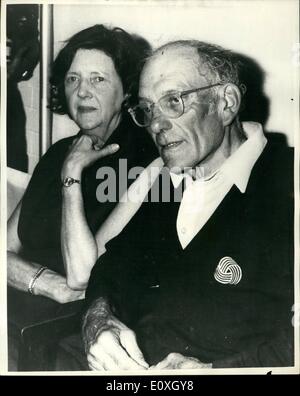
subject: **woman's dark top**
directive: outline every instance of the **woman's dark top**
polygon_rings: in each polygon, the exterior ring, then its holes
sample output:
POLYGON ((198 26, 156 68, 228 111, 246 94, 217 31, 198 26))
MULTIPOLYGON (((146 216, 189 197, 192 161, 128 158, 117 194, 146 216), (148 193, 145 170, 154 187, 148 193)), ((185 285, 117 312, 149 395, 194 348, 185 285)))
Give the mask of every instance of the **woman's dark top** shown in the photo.
MULTIPOLYGON (((60 239, 61 235, 62 197, 61 169, 70 145, 75 136, 61 140, 53 145, 41 159, 35 169, 28 187, 23 198, 18 227, 18 233, 22 246, 21 254, 24 259, 39 263, 61 274, 65 274, 62 256, 60 239)), ((127 176, 128 187, 134 180, 128 179, 128 172, 134 166, 146 167, 157 155, 156 149, 150 138, 145 131, 136 127, 126 115, 119 126, 108 139, 107 144, 118 143, 120 147, 118 152, 110 156, 100 159, 83 171, 81 181, 84 206, 87 222, 94 235, 115 206, 119 198, 119 164, 123 167, 120 175, 123 179, 121 184, 126 186, 123 174, 127 176), (115 170, 116 178, 116 201, 102 203, 97 200, 96 193, 97 188, 103 180, 96 178, 97 170, 102 167, 110 167, 115 170), (127 172, 124 168, 125 164, 124 160, 119 162, 120 159, 127 159, 127 172)))

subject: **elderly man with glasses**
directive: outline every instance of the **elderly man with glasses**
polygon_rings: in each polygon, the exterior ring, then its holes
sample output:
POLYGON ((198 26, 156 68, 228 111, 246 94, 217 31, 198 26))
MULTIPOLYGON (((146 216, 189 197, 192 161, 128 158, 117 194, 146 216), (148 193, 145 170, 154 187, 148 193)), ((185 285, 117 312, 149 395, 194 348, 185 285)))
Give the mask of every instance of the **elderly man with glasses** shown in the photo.
MULTIPOLYGON (((201 368, 228 367, 286 366, 293 365, 293 333, 292 318, 293 296, 293 158, 290 149, 274 144, 264 136, 261 125, 253 122, 240 123, 239 114, 242 98, 245 88, 239 78, 239 65, 232 53, 217 46, 195 41, 178 41, 167 44, 156 50, 146 63, 140 80, 139 103, 128 110, 136 124, 147 129, 155 143, 171 181, 170 188, 173 193, 184 184, 185 188, 180 202, 155 202, 145 199, 120 234, 106 245, 107 251, 97 262, 92 272, 87 292, 87 308, 83 323, 83 336, 89 369, 93 370, 201 368)), ((111 218, 112 224, 118 220, 118 208, 111 218)))

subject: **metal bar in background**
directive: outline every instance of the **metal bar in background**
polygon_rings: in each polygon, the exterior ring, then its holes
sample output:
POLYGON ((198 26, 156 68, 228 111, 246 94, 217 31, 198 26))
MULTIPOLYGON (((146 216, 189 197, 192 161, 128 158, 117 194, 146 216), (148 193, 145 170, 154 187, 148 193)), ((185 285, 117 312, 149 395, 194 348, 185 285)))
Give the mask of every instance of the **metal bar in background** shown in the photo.
POLYGON ((52 143, 52 114, 48 107, 50 92, 49 83, 50 69, 53 59, 53 5, 40 5, 40 40, 41 50, 40 73, 40 103, 39 120, 40 130, 39 149, 40 157, 45 153, 52 143))

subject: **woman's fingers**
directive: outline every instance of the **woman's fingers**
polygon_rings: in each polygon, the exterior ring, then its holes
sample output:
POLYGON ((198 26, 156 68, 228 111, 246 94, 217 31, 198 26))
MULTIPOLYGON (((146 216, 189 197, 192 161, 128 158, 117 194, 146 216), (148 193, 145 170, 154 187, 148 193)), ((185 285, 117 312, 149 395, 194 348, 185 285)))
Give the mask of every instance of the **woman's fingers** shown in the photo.
POLYGON ((85 160, 86 166, 90 165, 94 162, 101 158, 103 158, 109 155, 111 155, 118 151, 119 149, 119 145, 115 144, 110 144, 112 145, 109 145, 100 150, 92 150, 88 152, 85 153, 85 160))
POLYGON ((105 143, 102 140, 102 139, 94 135, 82 135, 81 137, 73 140, 71 147, 71 151, 79 152, 82 151, 84 155, 89 154, 93 155, 97 158, 101 158, 115 153, 120 148, 118 144, 111 144, 105 147, 103 147, 105 143))
POLYGON ((77 143, 79 139, 77 136, 76 138, 74 138, 70 146, 70 147, 74 147, 77 143))
POLYGON ((119 150, 119 144, 111 144, 106 146, 102 149, 102 142, 95 145, 93 145, 91 137, 86 135, 83 135, 77 140, 73 143, 65 160, 62 170, 62 179, 67 176, 71 176, 80 179, 81 173, 83 169, 89 166, 99 159, 113 154, 119 150))
POLYGON ((90 139, 93 145, 96 146, 100 147, 100 148, 104 146, 105 142, 105 141, 100 138, 99 136, 95 135, 82 135, 90 139))
POLYGON ((101 152, 101 157, 99 158, 109 155, 113 154, 119 150, 120 146, 117 144, 111 144, 103 148, 99 151, 99 155, 101 152))
MULTIPOLYGON (((77 141, 79 146, 83 146, 87 148, 93 147, 95 149, 100 149, 104 146, 105 142, 100 137, 95 135, 90 135, 84 134, 77 138, 77 141)), ((76 141, 76 139, 73 140, 76 141)))

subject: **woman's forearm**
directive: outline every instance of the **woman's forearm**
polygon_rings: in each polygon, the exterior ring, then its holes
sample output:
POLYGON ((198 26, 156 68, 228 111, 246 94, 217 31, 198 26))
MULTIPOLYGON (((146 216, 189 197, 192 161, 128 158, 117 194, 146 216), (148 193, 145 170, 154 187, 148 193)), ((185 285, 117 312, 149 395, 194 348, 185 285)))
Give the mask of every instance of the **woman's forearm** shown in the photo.
POLYGON ((68 286, 74 289, 81 290, 85 289, 87 285, 91 270, 97 259, 98 255, 98 248, 94 237, 87 223, 85 215, 81 189, 81 185, 76 183, 69 187, 63 187, 62 195, 63 199, 62 206, 62 216, 61 239, 62 252, 67 278, 67 282, 68 286))
MULTIPOLYGON (((62 251, 67 278, 68 286, 74 289, 85 289, 87 285, 91 270, 98 257, 98 248, 95 238, 91 232, 85 216, 81 188, 81 184, 75 183, 68 187, 64 186, 63 189, 61 241, 62 251)), ((116 144, 112 144, 103 148, 103 141, 99 136, 93 135, 83 135, 77 139, 74 139, 64 163, 61 172, 61 179, 65 180, 66 176, 81 180, 83 170, 99 159, 115 153, 120 147, 116 144)))
POLYGON ((8 285, 14 288, 25 292, 29 291, 29 286, 33 287, 32 292, 37 295, 41 295, 56 300, 61 299, 61 294, 57 293, 56 281, 54 279, 55 277, 62 281, 66 282, 64 278, 50 270, 44 271, 32 285, 32 282, 42 266, 41 264, 24 259, 19 253, 22 249, 22 244, 18 236, 18 227, 22 202, 20 202, 13 213, 8 222, 7 233, 7 277, 8 285), (53 274, 49 284, 49 276, 45 276, 47 272, 53 274))
POLYGON ((43 271, 33 284, 31 282, 41 267, 41 265, 25 260, 16 253, 9 251, 7 253, 7 271, 8 285, 22 291, 27 292, 30 284, 33 286, 32 291, 34 295, 46 297, 60 303, 65 303, 78 300, 84 298, 84 291, 71 290, 66 283, 66 278, 47 268, 47 269, 43 271))
POLYGON ((25 260, 16 253, 9 251, 7 253, 7 277, 8 285, 22 291, 28 291, 29 283, 41 266, 38 264, 25 260))

